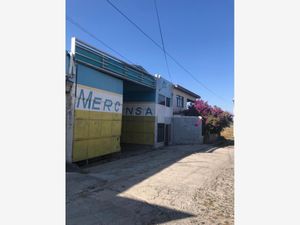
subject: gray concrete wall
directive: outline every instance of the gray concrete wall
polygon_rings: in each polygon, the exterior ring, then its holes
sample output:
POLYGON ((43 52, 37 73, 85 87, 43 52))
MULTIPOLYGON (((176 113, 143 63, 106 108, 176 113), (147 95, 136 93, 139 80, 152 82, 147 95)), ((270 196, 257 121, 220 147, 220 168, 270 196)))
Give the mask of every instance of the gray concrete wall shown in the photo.
POLYGON ((75 84, 68 81, 66 83, 66 90, 69 88, 68 85, 72 86, 71 90, 70 91, 66 91, 66 161, 69 163, 73 162, 72 161, 72 152, 73 136, 74 116, 74 112, 75 92, 75 84))
POLYGON ((75 93, 76 85, 75 83, 76 79, 75 65, 73 59, 70 55, 67 55, 66 59, 66 81, 65 85, 66 97, 66 162, 71 164, 72 160, 73 136, 74 116, 75 93))
POLYGON ((199 118, 195 116, 174 116, 172 119, 172 144, 203 144, 202 127, 202 120, 199 124, 199 118))

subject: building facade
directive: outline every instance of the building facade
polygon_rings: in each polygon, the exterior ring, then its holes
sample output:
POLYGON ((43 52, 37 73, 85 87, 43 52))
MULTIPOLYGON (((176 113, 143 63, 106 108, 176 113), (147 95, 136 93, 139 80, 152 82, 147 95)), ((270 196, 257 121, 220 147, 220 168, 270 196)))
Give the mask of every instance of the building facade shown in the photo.
POLYGON ((69 163, 76 162, 93 158, 121 151, 121 146, 130 145, 144 145, 151 146, 155 148, 170 144, 172 144, 172 123, 174 100, 174 95, 180 94, 173 84, 159 75, 153 76, 138 66, 128 64, 83 42, 72 37, 71 52, 66 55, 66 152, 66 158, 69 163))
POLYGON ((173 113, 176 114, 181 114, 179 113, 186 109, 187 109, 189 105, 195 102, 195 100, 200 98, 200 96, 179 85, 178 84, 173 86, 173 113))
POLYGON ((155 113, 156 117, 156 124, 155 147, 160 147, 166 145, 172 144, 171 133, 171 127, 173 112, 172 98, 173 96, 173 84, 160 76, 161 75, 156 75, 156 109, 155 113))

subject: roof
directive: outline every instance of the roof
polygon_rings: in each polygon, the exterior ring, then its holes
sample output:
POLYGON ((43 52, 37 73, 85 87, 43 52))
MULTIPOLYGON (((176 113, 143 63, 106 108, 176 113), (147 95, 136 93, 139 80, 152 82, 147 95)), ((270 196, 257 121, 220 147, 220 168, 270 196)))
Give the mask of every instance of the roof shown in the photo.
POLYGON ((130 81, 145 86, 155 89, 156 87, 156 81, 154 76, 149 73, 139 65, 132 65, 98 49, 88 44, 73 37, 72 39, 71 50, 72 54, 74 54, 74 59, 75 61, 100 71, 111 75, 121 79, 130 81))
POLYGON ((150 74, 145 68, 140 65, 134 64, 130 64, 133 66, 139 69, 140 70, 144 71, 146 73, 150 74))
POLYGON ((175 87, 174 88, 181 91, 186 93, 196 98, 200 98, 200 96, 193 92, 177 84, 173 86, 175 87))

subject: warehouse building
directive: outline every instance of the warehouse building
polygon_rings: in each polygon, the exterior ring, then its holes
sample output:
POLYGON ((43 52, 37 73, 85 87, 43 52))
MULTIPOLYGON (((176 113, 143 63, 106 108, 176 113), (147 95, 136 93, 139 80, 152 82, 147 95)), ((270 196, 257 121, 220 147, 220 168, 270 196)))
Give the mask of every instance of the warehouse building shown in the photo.
POLYGON ((117 152, 121 150, 121 145, 145 145, 156 147, 172 144, 172 138, 173 95, 174 87, 172 83, 158 75, 153 76, 141 67, 129 64, 97 49, 77 39, 72 38, 71 47, 71 52, 67 53, 66 58, 66 156, 67 162, 76 162, 93 158, 117 152))

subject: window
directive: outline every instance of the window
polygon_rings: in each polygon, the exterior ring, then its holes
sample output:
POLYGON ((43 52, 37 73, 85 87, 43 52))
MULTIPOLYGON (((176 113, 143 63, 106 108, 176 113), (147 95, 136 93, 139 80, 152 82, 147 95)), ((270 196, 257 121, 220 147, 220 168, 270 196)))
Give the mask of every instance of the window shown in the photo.
POLYGON ((194 101, 189 99, 187 99, 186 107, 187 109, 194 104, 194 101))
POLYGON ((164 127, 165 127, 163 123, 158 123, 157 126, 157 142, 163 142, 164 140, 164 127))
POLYGON ((183 108, 184 106, 184 97, 177 95, 176 97, 177 103, 177 107, 179 107, 183 108))
POLYGON ((160 94, 158 96, 158 104, 165 105, 165 96, 164 96, 160 94))
POLYGON ((171 99, 167 97, 166 97, 163 95, 159 94, 158 97, 158 104, 160 104, 165 106, 170 107, 171 103, 171 99))
POLYGON ((166 98, 166 106, 169 107, 170 107, 171 99, 167 97, 166 98))

